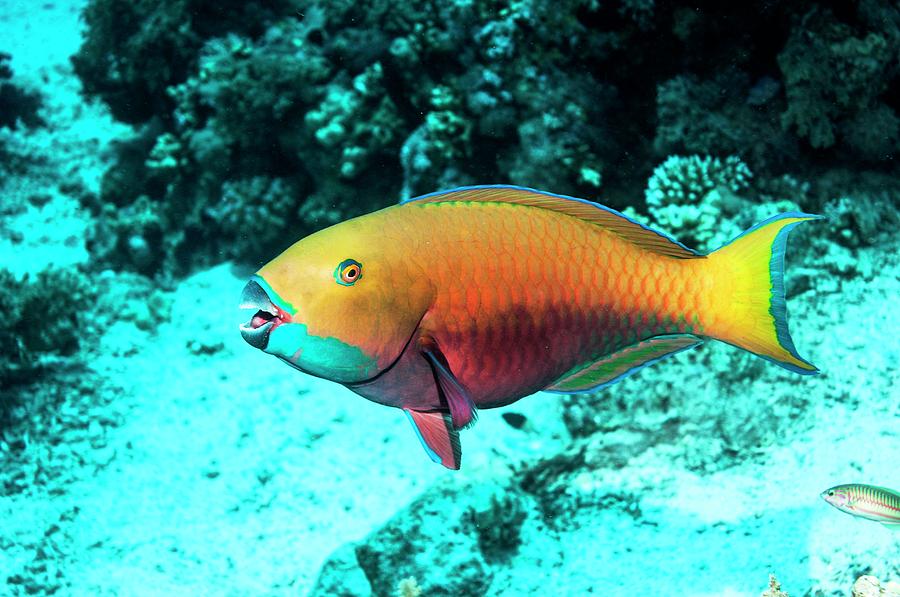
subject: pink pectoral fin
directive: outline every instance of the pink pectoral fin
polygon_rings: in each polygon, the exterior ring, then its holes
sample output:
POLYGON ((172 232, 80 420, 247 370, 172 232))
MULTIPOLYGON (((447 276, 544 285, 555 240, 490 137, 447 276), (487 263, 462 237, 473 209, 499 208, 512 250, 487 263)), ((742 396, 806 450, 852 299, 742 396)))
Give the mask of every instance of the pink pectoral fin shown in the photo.
POLYGON ((451 417, 448 413, 436 412, 423 412, 407 409, 402 409, 410 420, 426 452, 432 460, 441 464, 449 469, 459 470, 461 461, 461 448, 458 431, 454 428, 451 417))
POLYGON ((446 359, 434 342, 427 340, 421 340, 422 353, 430 363, 439 387, 442 396, 452 417, 453 426, 458 430, 474 423, 477 419, 477 412, 474 402, 449 368, 446 359))

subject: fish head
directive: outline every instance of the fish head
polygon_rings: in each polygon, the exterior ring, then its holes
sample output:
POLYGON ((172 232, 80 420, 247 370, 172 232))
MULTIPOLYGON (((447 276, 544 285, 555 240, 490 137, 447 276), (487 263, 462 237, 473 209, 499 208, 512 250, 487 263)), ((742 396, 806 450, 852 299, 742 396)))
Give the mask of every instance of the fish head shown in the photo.
POLYGON ((851 510, 853 504, 848 487, 844 486, 835 486, 822 492, 821 497, 829 504, 841 510, 847 511, 851 510))
POLYGON ((255 312, 240 328, 243 338, 252 346, 277 357, 294 367, 312 375, 345 384, 365 382, 373 378, 396 362, 415 333, 434 296, 431 282, 411 269, 409 255, 404 254, 403 243, 389 237, 382 217, 375 213, 338 224, 300 240, 259 270, 245 286, 240 307, 255 312))

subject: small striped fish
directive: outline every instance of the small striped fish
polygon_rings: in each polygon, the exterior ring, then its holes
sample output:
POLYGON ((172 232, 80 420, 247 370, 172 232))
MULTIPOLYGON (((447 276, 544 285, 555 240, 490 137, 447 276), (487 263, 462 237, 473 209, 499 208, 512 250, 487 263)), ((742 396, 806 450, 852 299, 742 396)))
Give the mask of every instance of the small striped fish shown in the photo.
POLYGON ((854 516, 878 522, 895 531, 900 531, 900 492, 881 487, 861 484, 846 484, 832 487, 821 494, 822 498, 831 505, 844 512, 854 516))

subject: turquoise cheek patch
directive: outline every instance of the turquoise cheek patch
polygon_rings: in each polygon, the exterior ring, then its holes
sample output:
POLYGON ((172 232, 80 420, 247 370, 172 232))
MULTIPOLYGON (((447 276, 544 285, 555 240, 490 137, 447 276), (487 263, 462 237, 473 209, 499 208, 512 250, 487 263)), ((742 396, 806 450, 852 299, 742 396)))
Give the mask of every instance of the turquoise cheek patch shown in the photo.
POLYGON ((352 382, 365 380, 377 374, 377 359, 366 354, 359 348, 332 337, 321 337, 309 334, 306 324, 296 323, 285 323, 275 328, 270 334, 265 352, 284 358, 310 374, 337 382, 352 382))

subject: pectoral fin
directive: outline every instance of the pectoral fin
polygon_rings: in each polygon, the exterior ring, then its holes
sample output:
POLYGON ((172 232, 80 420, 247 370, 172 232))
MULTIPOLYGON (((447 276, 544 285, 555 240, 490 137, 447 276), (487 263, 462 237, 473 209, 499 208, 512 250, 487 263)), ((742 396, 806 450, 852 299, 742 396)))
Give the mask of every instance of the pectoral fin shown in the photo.
POLYGON ((448 413, 436 412, 423 412, 407 409, 403 410, 411 422, 426 452, 433 461, 441 464, 449 469, 459 470, 461 461, 461 447, 458 430, 454 429, 451 417, 448 413))
POLYGON ((454 428, 459 429, 469 426, 477 420, 477 412, 474 402, 451 371, 444 356, 434 341, 424 337, 420 342, 420 349, 431 366, 442 397, 446 402, 451 415, 454 428))
POLYGON ((882 522, 882 524, 890 530, 894 531, 895 532, 900 532, 900 522, 882 522))

